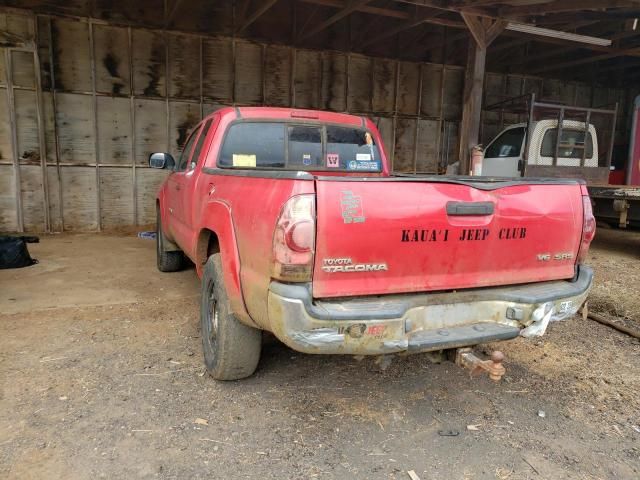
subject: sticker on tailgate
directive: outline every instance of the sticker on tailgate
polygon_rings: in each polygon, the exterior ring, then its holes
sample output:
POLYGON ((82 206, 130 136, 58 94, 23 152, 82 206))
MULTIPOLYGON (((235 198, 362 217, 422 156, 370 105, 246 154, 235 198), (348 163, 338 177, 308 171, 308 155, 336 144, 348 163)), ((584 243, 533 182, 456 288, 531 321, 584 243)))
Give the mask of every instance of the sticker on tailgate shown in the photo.
POLYGON ((341 197, 340 201, 343 221, 345 224, 354 223, 365 223, 365 217, 363 209, 361 197, 348 190, 343 190, 341 193, 341 197))

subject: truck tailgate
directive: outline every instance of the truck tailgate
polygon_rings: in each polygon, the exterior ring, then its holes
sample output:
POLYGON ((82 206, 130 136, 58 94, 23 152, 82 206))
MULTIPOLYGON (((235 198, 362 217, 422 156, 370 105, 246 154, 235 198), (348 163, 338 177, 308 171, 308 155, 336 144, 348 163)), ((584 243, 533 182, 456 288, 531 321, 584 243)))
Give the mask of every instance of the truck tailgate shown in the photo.
POLYGON ((316 298, 460 289, 565 279, 574 277, 574 265, 581 239, 583 213, 581 187, 577 182, 550 181, 475 183, 468 180, 450 183, 440 180, 413 178, 358 178, 319 177, 316 181, 317 209, 317 233, 312 295, 316 298))

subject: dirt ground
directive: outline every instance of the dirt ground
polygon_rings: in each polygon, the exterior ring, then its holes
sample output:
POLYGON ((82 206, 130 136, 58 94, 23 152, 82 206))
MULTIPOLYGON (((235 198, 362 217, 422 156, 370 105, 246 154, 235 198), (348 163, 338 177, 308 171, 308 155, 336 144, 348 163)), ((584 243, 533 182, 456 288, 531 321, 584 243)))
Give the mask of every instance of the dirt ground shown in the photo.
MULTIPOLYGON (((43 236, 41 244, 29 246, 39 265, 20 270, 0 271, 0 477, 9 479, 186 478, 229 479, 408 479, 409 469, 424 479, 640 479, 640 342, 595 322, 576 318, 551 325, 546 336, 536 340, 518 339, 499 345, 506 355, 507 375, 501 385, 474 378, 450 363, 434 364, 426 354, 395 359, 383 372, 371 357, 359 362, 349 357, 312 356, 296 353, 272 339, 266 339, 261 363, 255 376, 240 382, 218 383, 204 374, 198 327, 198 282, 193 270, 161 275, 155 268, 154 242, 133 237, 98 235, 43 236)), ((628 325, 640 326, 640 233, 600 229, 590 257, 598 275, 590 304, 600 312, 626 317, 628 325)))

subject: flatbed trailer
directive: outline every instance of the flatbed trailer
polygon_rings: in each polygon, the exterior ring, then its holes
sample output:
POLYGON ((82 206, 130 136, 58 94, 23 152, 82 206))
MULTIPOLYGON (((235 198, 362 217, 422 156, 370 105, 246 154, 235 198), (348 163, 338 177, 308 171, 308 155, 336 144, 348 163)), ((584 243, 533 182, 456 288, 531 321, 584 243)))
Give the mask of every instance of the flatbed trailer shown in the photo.
POLYGON ((615 223, 621 228, 631 227, 640 228, 640 186, 628 185, 588 185, 587 187, 591 198, 593 202, 593 209, 596 219, 609 223, 615 223))

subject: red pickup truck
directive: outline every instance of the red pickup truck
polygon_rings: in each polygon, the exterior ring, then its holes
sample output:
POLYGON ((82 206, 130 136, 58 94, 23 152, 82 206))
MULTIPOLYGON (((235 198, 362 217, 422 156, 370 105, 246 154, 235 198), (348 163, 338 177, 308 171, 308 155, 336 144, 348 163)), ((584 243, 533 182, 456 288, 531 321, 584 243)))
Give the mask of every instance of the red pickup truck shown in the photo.
POLYGON ((379 132, 369 119, 346 114, 279 108, 227 107, 208 116, 192 131, 177 161, 168 153, 151 154, 150 166, 172 170, 157 195, 157 266, 163 272, 179 270, 187 256, 202 279, 201 324, 205 363, 212 377, 226 380, 246 377, 254 373, 261 355, 261 330, 267 330, 293 349, 309 353, 368 355, 445 350, 513 338, 524 332, 542 334, 550 319, 574 314, 584 302, 592 282, 593 270, 582 264, 596 228, 586 187, 581 180, 391 175, 379 132))

